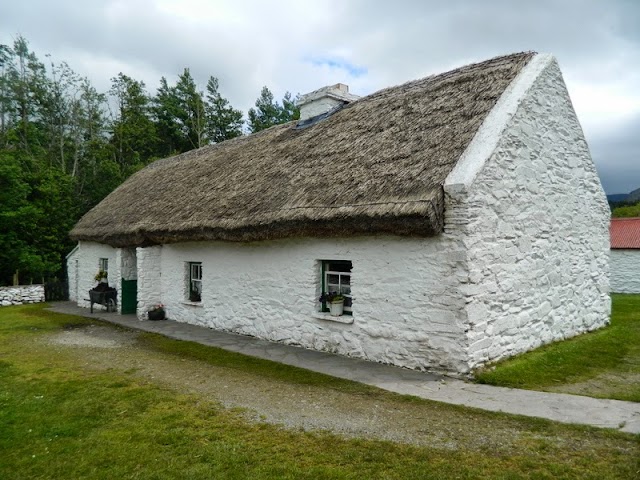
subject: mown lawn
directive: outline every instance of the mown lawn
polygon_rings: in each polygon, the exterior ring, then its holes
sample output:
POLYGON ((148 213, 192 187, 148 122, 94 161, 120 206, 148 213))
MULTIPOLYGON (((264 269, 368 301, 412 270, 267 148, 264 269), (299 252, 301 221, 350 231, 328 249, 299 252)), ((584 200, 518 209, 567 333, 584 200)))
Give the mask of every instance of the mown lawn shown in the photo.
POLYGON ((640 295, 613 294, 611 324, 605 328, 561 342, 548 345, 514 358, 497 363, 494 367, 477 373, 475 378, 479 383, 534 390, 574 393, 596 397, 640 402, 640 295))
POLYGON ((470 430, 477 423, 507 432, 516 440, 499 448, 432 448, 365 439, 348 439, 327 433, 309 433, 246 420, 242 414, 197 395, 186 395, 117 369, 107 371, 88 368, 65 350, 41 341, 49 334, 96 321, 48 312, 41 306, 0 308, 0 479, 105 479, 124 478, 147 479, 339 479, 496 478, 636 478, 640 473, 640 437, 616 432, 477 411, 397 396, 368 387, 289 367, 282 369, 266 362, 184 342, 146 338, 144 348, 152 348, 169 358, 197 358, 218 365, 253 371, 280 382, 309 383, 321 388, 334 388, 383 402, 396 397, 398 409, 405 402, 423 402, 425 408, 439 408, 439 415, 467 419, 470 430))

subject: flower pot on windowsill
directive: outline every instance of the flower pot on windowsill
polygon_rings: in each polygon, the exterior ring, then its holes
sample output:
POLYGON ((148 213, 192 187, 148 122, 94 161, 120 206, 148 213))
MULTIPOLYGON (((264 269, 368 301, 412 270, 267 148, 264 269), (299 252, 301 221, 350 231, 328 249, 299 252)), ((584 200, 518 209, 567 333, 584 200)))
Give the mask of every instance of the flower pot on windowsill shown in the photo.
POLYGON ((319 301, 328 307, 330 312, 330 316, 342 316, 344 308, 344 302, 345 298, 343 294, 336 292, 325 292, 320 296, 319 301))
POLYGON ((344 300, 339 300, 329 303, 330 315, 333 316, 341 316, 343 315, 344 307, 344 300))

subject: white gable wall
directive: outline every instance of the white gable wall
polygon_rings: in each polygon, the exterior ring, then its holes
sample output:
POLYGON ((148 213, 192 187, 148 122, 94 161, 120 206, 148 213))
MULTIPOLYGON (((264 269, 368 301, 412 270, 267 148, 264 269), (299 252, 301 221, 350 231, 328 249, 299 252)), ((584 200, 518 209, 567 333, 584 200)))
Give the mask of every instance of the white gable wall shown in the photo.
POLYGON ((610 254, 611 282, 611 291, 619 293, 640 293, 640 249, 611 249, 610 254))
POLYGON ((67 277, 69 296, 69 300, 77 303, 78 299, 79 286, 77 281, 78 277, 77 272, 79 268, 79 247, 78 245, 66 256, 66 263, 67 277))
MULTIPOLYGON (((465 367, 464 302, 457 288, 463 266, 461 261, 464 256, 448 237, 442 236, 436 238, 416 239, 389 237, 366 237, 347 239, 302 239, 250 243, 210 242, 156 246, 161 257, 161 288, 145 291, 140 270, 138 296, 140 305, 148 306, 161 300, 170 319, 304 347, 413 368, 431 368, 456 371, 465 367), (345 324, 318 317, 320 289, 320 260, 350 260, 352 264, 353 324, 345 324), (198 304, 187 301, 187 262, 202 262, 202 301, 198 304), (162 298, 146 299, 147 295, 157 295, 161 290, 162 298)), ((138 265, 145 255, 138 249, 138 265)))
MULTIPOLYGON (((67 264, 68 272, 74 271, 74 285, 77 285, 77 295, 75 300, 79 306, 88 308, 90 305, 88 291, 96 286, 95 276, 99 269, 99 258, 108 258, 109 267, 108 280, 110 286, 116 286, 119 282, 119 274, 116 270, 116 249, 110 246, 93 242, 87 242, 83 241, 78 243, 78 250, 68 259, 67 264), (75 260, 78 260, 78 266, 76 271, 75 260)), ((70 275, 70 291, 71 289, 71 273, 70 275)))
POLYGON ((467 296, 469 359, 471 367, 529 350, 540 345, 601 327, 608 322, 610 310, 608 266, 609 232, 609 209, 580 126, 572 107, 558 66, 551 57, 539 57, 533 83, 524 94, 490 156, 466 191, 458 185, 450 192, 465 206, 460 214, 466 216, 468 224, 464 242, 468 249, 469 279, 463 289, 467 296))

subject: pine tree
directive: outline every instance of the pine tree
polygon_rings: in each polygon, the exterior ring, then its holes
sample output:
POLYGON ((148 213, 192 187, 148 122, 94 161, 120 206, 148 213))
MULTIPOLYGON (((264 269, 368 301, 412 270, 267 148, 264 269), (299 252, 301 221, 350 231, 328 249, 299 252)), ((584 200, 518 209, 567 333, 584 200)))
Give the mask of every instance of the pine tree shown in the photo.
POLYGON ((296 104, 296 100, 291 98, 291 94, 287 91, 283 98, 283 106, 274 100, 273 94, 265 85, 255 104, 256 109, 250 108, 248 112, 248 125, 251 132, 254 133, 278 124, 285 123, 299 118, 299 110, 296 104))
POLYGON ((207 120, 207 132, 209 140, 214 143, 218 143, 242 135, 242 127, 243 123, 242 116, 242 112, 233 108, 228 100, 222 97, 218 90, 219 84, 217 77, 211 76, 207 83, 207 88, 206 103, 205 107, 207 120))
POLYGON ((115 149, 115 160, 124 168, 146 164, 153 157, 156 151, 156 135, 155 126, 150 116, 150 98, 146 92, 144 82, 134 80, 121 72, 117 77, 112 78, 112 87, 109 93, 115 98, 117 105, 116 115, 112 122, 112 137, 111 141, 115 149))

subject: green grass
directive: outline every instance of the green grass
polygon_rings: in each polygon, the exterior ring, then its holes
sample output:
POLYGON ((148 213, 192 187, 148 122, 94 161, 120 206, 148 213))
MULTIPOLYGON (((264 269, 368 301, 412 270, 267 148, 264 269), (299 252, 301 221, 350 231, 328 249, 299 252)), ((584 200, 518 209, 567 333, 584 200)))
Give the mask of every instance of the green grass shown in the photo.
POLYGON ((379 389, 352 381, 331 376, 297 367, 245 355, 188 341, 180 341, 152 333, 142 334, 142 342, 150 347, 167 354, 203 361, 215 366, 250 372, 256 375, 278 381, 284 381, 300 385, 321 386, 351 393, 368 394, 374 392, 379 392, 379 389))
MULTIPOLYGON (((440 404, 441 416, 466 416, 470 429, 475 421, 519 435, 510 448, 474 449, 439 449, 363 439, 347 439, 330 434, 285 430, 268 424, 249 422, 239 413, 200 396, 182 394, 114 368, 107 371, 91 369, 78 362, 70 350, 43 343, 44 336, 60 330, 99 322, 48 312, 40 306, 0 308, 0 479, 105 479, 124 478, 147 479, 314 479, 527 478, 634 478, 640 471, 640 437, 615 432, 474 411, 440 404)), ((189 343, 146 336, 144 348, 155 349, 170 358, 192 358, 273 378, 277 381, 312 385, 383 398, 394 396, 358 384, 189 343)), ((425 408, 435 405, 424 401, 425 408)), ((438 430, 433 435, 447 435, 438 430)))
POLYGON ((578 393, 572 386, 578 384, 589 383, 579 393, 599 397, 640 402, 640 327, 640 295, 627 295, 617 294, 613 296, 611 324, 606 328, 564 341, 548 345, 514 358, 497 363, 495 369, 489 368, 476 373, 476 380, 480 383, 510 387, 537 390, 567 391, 571 393, 578 393))

